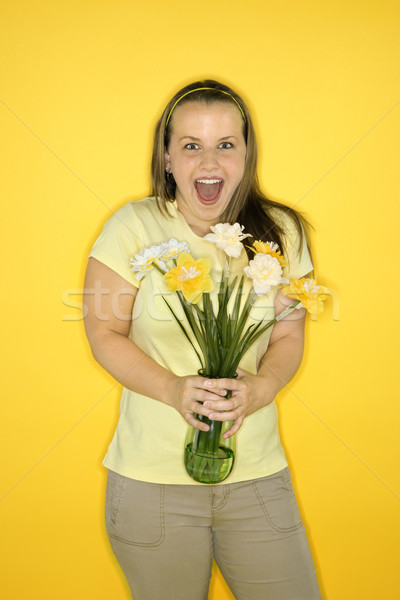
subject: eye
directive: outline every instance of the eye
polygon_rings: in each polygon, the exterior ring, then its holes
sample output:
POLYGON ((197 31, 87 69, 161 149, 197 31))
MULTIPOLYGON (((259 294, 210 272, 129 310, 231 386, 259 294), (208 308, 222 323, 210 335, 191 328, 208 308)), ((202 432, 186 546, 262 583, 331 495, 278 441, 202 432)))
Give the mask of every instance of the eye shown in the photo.
POLYGON ((195 143, 189 143, 185 145, 185 149, 191 150, 195 150, 199 148, 199 146, 195 143))
POLYGON ((229 149, 233 147, 233 144, 230 142, 222 142, 219 147, 221 149, 229 149))

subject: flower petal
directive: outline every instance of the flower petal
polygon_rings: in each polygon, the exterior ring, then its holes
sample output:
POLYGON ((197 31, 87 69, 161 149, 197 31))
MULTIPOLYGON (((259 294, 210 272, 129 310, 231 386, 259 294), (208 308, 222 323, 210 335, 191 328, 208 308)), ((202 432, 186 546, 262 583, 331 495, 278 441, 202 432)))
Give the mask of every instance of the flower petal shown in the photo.
POLYGON ((259 240, 254 242, 252 248, 253 252, 257 253, 268 254, 276 258, 279 262, 282 268, 286 266, 287 262, 279 249, 278 243, 270 242, 263 242, 259 240))
POLYGON ((245 275, 253 280, 253 287, 254 291, 257 295, 261 295, 269 293, 273 287, 279 285, 284 281, 282 277, 282 268, 277 258, 267 254, 259 253, 255 255, 254 259, 249 262, 249 266, 244 268, 245 275))
POLYGON ((290 285, 282 288, 281 291, 287 296, 300 301, 300 305, 304 307, 310 314, 315 315, 320 314, 323 310, 324 306, 323 302, 327 299, 327 295, 330 291, 326 288, 318 285, 315 279, 309 278, 303 278, 299 279, 290 279, 290 285))
POLYGON ((169 241, 165 241, 160 244, 161 248, 160 258, 163 260, 175 259, 180 256, 182 252, 189 252, 189 247, 187 243, 183 241, 184 242, 178 242, 175 238, 171 238, 169 241))
POLYGON ((177 266, 169 270, 164 276, 167 283, 168 290, 173 291, 181 291, 188 302, 197 303, 201 298, 203 293, 210 291, 215 287, 209 274, 211 267, 211 260, 206 258, 197 260, 193 259, 190 254, 184 252, 178 257, 177 266))
POLYGON ((161 249, 161 245, 160 244, 141 249, 134 257, 131 257, 130 262, 132 266, 131 271, 135 273, 135 277, 140 281, 153 267, 154 261, 158 259, 160 255, 161 249))
POLYGON ((227 223, 220 223, 210 227, 213 233, 205 235, 204 240, 215 243, 217 247, 223 249, 228 256, 235 258, 239 257, 243 249, 242 239, 251 236, 251 234, 243 234, 242 232, 245 226, 241 226, 238 222, 233 225, 227 223))

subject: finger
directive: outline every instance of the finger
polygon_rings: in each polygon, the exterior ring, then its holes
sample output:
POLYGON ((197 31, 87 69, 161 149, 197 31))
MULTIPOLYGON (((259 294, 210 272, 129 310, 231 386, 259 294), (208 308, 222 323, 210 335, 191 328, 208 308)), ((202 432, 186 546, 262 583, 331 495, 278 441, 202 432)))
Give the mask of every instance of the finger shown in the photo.
POLYGON ((235 399, 231 398, 222 400, 221 399, 210 401, 209 400, 204 403, 205 408, 210 408, 210 413, 217 412, 224 412, 231 411, 238 407, 238 403, 235 399))
POLYGON ((204 383, 204 387, 220 395, 225 395, 227 392, 227 390, 231 391, 240 389, 242 385, 235 377, 235 379, 223 378, 218 379, 207 379, 204 383))
POLYGON ((188 411, 188 412, 185 413, 184 417, 188 424, 202 431, 208 431, 210 428, 208 424, 196 418, 194 413, 188 411))
POLYGON ((232 426, 228 431, 223 434, 223 438, 226 439, 233 436, 234 435, 239 431, 241 426, 242 426, 244 419, 245 418, 241 417, 234 422, 232 426))
POLYGON ((194 403, 198 404, 199 402, 202 405, 207 402, 212 402, 216 400, 221 400, 222 395, 216 391, 192 386, 193 387, 186 386, 186 389, 183 391, 181 403, 184 409, 196 412, 194 408, 194 403))
POLYGON ((228 390, 227 390, 223 384, 220 383, 224 380, 221 380, 208 379, 202 382, 202 386, 203 390, 205 388, 210 391, 220 396, 224 396, 226 395, 228 390))
POLYGON ((243 377, 249 374, 248 373, 248 372, 240 368, 236 368, 238 369, 236 371, 239 378, 243 377))
POLYGON ((213 412, 207 417, 211 420, 220 421, 234 421, 242 416, 244 410, 240 407, 236 407, 234 410, 228 411, 213 412))
POLYGON ((203 417, 210 418, 210 414, 212 413, 214 409, 207 405, 208 403, 204 404, 200 402, 195 401, 190 403, 187 408, 188 412, 190 412, 193 414, 198 415, 202 421, 201 417, 203 417))
POLYGON ((185 402, 185 408, 194 412, 199 412, 208 416, 208 413, 216 407, 216 410, 224 410, 224 406, 229 409, 233 408, 233 403, 225 404, 231 400, 210 391, 193 389, 187 396, 185 402), (204 408, 205 410, 196 411, 200 407, 204 408))

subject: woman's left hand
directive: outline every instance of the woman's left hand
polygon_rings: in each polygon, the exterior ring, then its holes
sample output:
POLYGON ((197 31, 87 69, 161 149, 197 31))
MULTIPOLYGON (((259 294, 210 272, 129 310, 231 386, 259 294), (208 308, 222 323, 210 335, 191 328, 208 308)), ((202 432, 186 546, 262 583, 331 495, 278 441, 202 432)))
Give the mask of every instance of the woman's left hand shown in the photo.
POLYGON ((227 438, 233 436, 238 432, 243 423, 245 418, 273 401, 274 395, 269 399, 268 386, 264 378, 259 375, 253 375, 246 371, 238 368, 237 371, 238 377, 233 379, 224 378, 218 379, 207 379, 203 385, 211 391, 218 390, 226 390, 231 391, 231 398, 205 402, 204 406, 212 410, 209 419, 217 421, 234 421, 232 426, 222 437, 227 438))
MULTIPOLYGON (((274 399, 276 395, 291 379, 296 372, 300 364, 303 352, 305 309, 294 311, 273 326, 267 350, 259 363, 257 376, 242 369, 237 369, 238 378, 207 379, 203 385, 211 391, 224 390, 232 391, 230 399, 212 400, 204 402, 204 407, 211 409, 211 414, 207 415, 211 420, 222 421, 234 421, 232 426, 224 435, 225 439, 230 437, 238 432, 245 418, 260 409, 270 404, 274 399)), ((279 314, 291 301, 279 291, 275 299, 275 314, 279 314)))

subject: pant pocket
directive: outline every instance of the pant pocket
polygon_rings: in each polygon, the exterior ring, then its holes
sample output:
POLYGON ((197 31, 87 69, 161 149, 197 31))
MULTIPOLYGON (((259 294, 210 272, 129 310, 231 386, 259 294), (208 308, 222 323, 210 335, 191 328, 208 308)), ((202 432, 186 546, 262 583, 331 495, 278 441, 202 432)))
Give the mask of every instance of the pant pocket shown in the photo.
POLYGON ((286 468, 278 473, 261 479, 254 480, 253 485, 254 491, 266 518, 271 527, 276 531, 282 533, 295 531, 303 526, 292 485, 289 470, 286 468))
POLYGON ((165 533, 164 520, 164 486, 134 480, 110 471, 108 475, 106 498, 106 525, 108 534, 110 538, 135 546, 154 547, 159 545, 163 542, 165 533))

